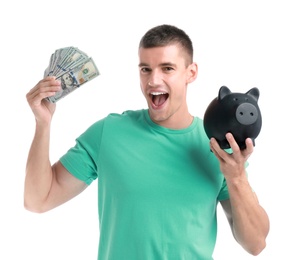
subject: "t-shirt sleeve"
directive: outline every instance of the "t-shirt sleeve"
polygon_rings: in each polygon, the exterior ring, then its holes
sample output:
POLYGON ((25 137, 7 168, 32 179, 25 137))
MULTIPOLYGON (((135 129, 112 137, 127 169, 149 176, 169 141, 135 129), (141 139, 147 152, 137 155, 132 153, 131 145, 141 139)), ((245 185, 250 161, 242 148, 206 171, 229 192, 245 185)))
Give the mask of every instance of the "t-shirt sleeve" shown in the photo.
POLYGON ((74 147, 70 148, 60 159, 60 161, 67 170, 73 175, 84 182, 89 185, 94 180, 98 177, 98 171, 97 167, 98 163, 97 164, 100 148, 100 144, 102 136, 103 123, 102 119, 91 126, 81 135, 76 139, 76 143, 74 147))
POLYGON ((224 200, 229 199, 229 194, 228 189, 225 178, 224 178, 222 186, 220 192, 218 196, 218 201, 220 201, 224 200))

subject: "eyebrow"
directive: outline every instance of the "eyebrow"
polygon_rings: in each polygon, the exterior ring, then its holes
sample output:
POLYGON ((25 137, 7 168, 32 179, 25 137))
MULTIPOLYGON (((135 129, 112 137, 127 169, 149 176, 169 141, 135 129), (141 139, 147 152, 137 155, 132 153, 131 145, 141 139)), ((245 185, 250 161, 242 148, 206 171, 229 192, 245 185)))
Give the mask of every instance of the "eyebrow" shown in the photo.
MULTIPOLYGON (((161 68, 162 67, 169 66, 176 66, 176 64, 169 62, 163 62, 165 63, 160 63, 161 68)), ((138 67, 148 67, 150 66, 146 63, 139 63, 138 67)))

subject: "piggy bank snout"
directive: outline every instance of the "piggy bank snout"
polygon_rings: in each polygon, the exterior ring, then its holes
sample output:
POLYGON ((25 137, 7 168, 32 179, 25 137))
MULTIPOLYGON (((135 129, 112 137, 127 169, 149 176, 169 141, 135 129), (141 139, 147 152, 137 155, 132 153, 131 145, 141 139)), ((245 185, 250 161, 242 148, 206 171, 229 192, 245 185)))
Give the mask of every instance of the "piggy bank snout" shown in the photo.
POLYGON ((258 110, 255 105, 254 105, 250 103, 243 103, 239 105, 236 110, 236 118, 239 123, 243 125, 250 125, 255 123, 258 119, 259 115, 258 110))

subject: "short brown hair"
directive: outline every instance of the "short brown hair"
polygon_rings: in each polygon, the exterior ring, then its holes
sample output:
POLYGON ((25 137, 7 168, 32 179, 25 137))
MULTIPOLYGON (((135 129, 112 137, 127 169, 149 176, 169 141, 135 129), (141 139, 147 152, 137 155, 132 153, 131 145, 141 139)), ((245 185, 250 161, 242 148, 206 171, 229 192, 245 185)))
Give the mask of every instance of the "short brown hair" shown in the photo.
POLYGON ((145 48, 162 47, 174 44, 179 44, 185 51, 188 55, 189 59, 189 63, 190 65, 193 61, 193 45, 191 40, 189 36, 182 30, 172 25, 164 24, 152 28, 145 33, 141 39, 139 44, 139 48, 145 48))

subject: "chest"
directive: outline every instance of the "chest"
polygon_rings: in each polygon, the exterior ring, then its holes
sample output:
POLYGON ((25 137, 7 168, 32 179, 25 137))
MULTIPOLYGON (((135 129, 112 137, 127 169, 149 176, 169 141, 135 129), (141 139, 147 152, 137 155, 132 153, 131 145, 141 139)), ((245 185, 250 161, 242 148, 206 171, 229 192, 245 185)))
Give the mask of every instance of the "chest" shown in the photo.
POLYGON ((159 135, 152 133, 145 133, 142 135, 138 133, 126 136, 121 135, 106 141, 102 146, 107 148, 100 153, 99 168, 99 184, 102 190, 105 190, 116 198, 133 200, 134 199, 152 203, 160 203, 165 201, 165 204, 176 203, 176 201, 182 205, 186 205, 190 202, 200 204, 204 201, 206 203, 215 201, 222 185, 223 177, 220 173, 217 161, 209 151, 209 146, 194 136, 171 136, 159 135))

